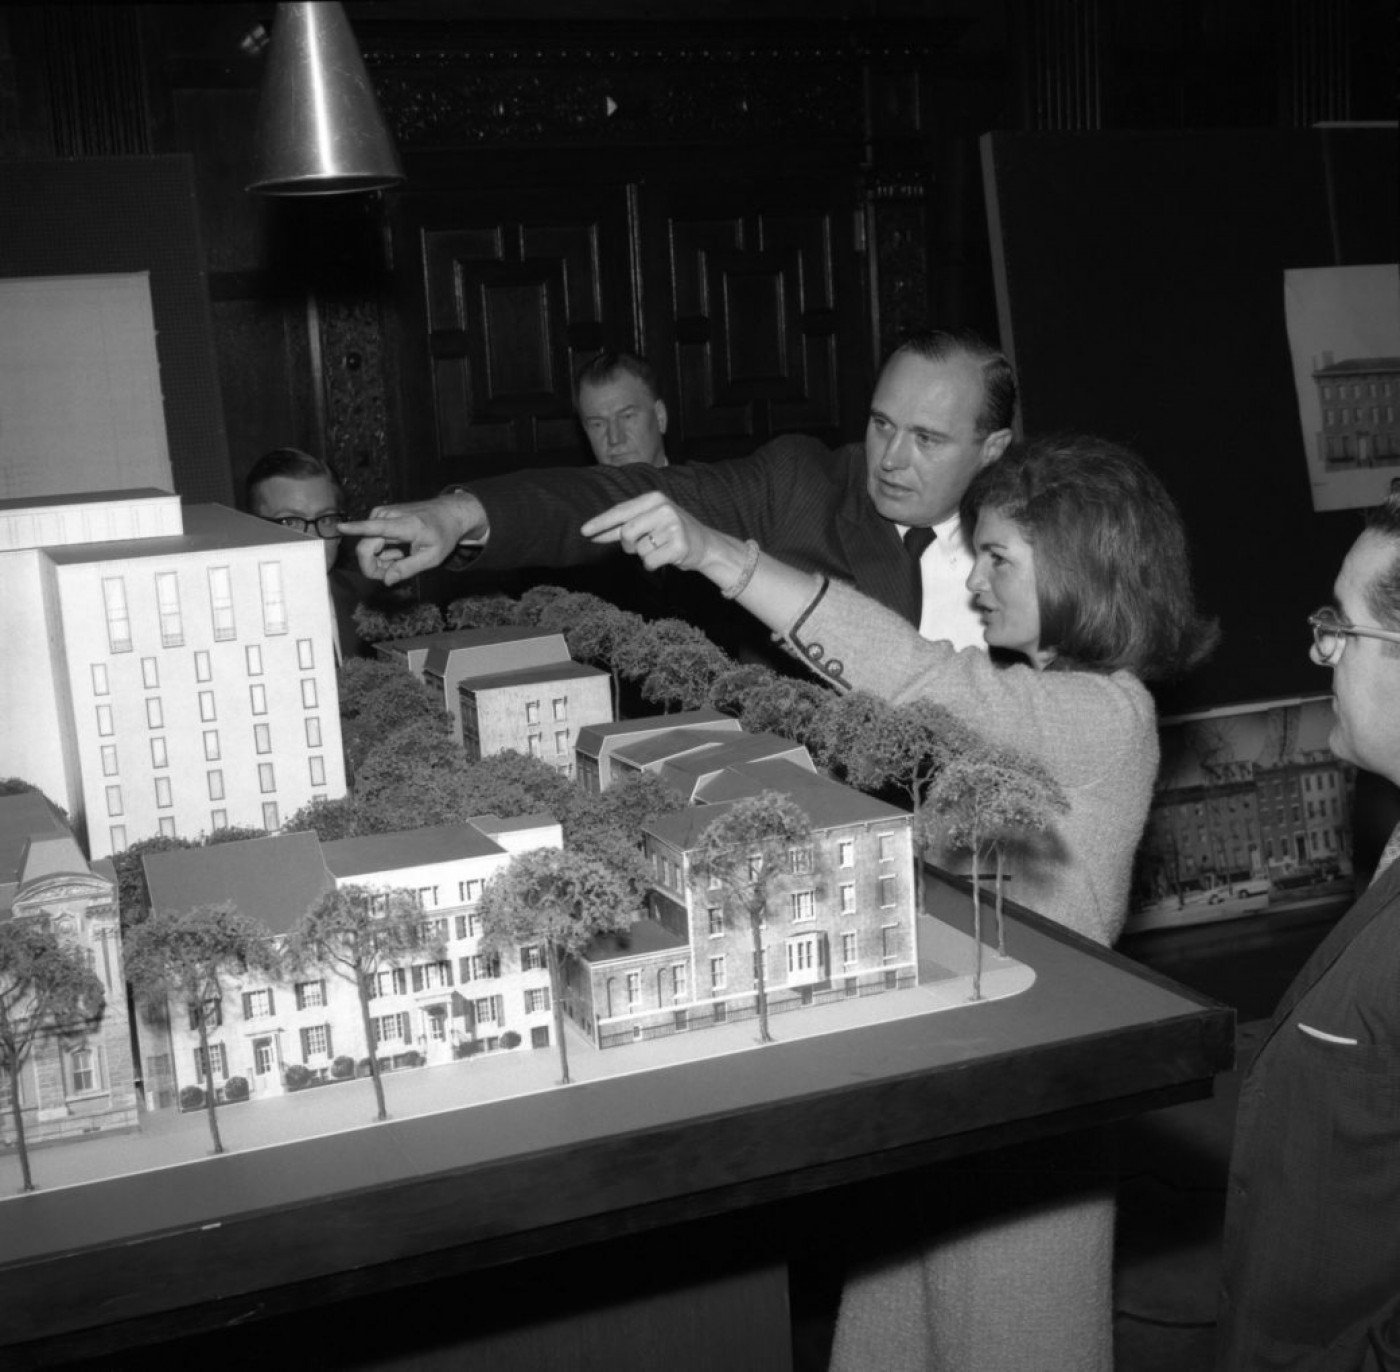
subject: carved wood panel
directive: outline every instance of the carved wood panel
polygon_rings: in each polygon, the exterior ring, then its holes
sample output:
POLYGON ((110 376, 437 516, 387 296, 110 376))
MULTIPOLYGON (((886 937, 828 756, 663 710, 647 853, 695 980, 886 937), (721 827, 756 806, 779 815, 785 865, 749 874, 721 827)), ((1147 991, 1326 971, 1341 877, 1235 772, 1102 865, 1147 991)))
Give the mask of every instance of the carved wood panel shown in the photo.
POLYGON ((404 266, 421 272, 421 336, 435 429, 430 436, 440 469, 433 480, 465 479, 524 466, 580 461, 584 449, 572 408, 572 377, 579 363, 603 347, 635 348, 628 223, 624 190, 604 188, 437 196, 409 211, 417 260, 404 266))
POLYGON ((835 443, 849 436, 865 406, 867 332, 862 292, 863 270, 856 248, 855 180, 815 184, 809 178, 799 183, 763 182, 643 187, 641 254, 649 293, 646 301, 647 345, 653 361, 675 385, 669 397, 678 447, 690 458, 744 454, 779 432, 801 430, 835 443))

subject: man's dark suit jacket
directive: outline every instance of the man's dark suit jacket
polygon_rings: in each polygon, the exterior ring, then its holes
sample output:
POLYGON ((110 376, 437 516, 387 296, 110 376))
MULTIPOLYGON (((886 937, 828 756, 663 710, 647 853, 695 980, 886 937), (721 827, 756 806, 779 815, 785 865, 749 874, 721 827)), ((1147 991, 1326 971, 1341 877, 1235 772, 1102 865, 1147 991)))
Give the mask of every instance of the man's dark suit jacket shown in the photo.
POLYGON ((765 551, 792 565, 847 581, 917 625, 919 610, 909 559, 894 525, 878 514, 868 495, 863 445, 853 444, 832 451, 810 436, 788 435, 777 438, 746 458, 655 468, 644 464, 521 472, 469 484, 486 511, 493 534, 472 568, 483 572, 527 566, 562 567, 581 565, 610 555, 615 549, 595 545, 578 535, 579 525, 617 502, 658 489, 706 523, 735 537, 755 539, 765 551))
POLYGON ((1393 863, 1324 939, 1283 997, 1243 1083, 1229 1183, 1222 1279, 1219 1368, 1231 1372, 1283 1369, 1312 1372, 1400 1368, 1400 862, 1393 863), (1341 1043, 1305 1032, 1299 1024, 1328 1035, 1341 1043))

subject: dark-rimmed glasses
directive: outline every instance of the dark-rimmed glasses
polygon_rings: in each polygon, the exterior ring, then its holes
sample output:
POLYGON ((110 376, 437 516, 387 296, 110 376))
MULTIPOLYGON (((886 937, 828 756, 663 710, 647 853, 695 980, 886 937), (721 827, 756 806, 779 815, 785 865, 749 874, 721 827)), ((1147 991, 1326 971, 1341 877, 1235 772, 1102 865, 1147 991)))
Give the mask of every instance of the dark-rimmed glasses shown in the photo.
POLYGON ((331 539, 339 536, 339 525, 347 520, 348 516, 344 512, 335 511, 322 514, 312 519, 294 515, 275 517, 265 517, 268 521, 298 532, 313 532, 322 539, 331 539))
POLYGON ((1314 642, 1318 657, 1324 665, 1335 666, 1343 654, 1348 637, 1370 637, 1400 643, 1400 631, 1393 631, 1371 626, 1348 624, 1333 607, 1325 606, 1310 614, 1308 621, 1313 631, 1314 642))

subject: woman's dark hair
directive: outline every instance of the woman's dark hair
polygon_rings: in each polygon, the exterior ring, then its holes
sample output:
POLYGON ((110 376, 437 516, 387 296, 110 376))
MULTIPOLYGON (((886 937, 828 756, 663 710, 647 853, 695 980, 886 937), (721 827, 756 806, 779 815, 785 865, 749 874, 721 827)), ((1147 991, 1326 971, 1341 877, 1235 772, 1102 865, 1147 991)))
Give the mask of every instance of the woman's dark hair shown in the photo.
POLYGON ((1063 435, 1010 443, 1001 457, 980 470, 962 499, 960 519, 970 541, 982 509, 994 509, 1016 523, 1034 549, 1041 647, 1056 650, 1055 666, 1104 672, 1127 669, 1145 680, 1170 679, 1202 659, 1218 640, 1218 626, 1196 613, 1185 532, 1175 504, 1157 477, 1135 453, 1110 441, 1090 436, 1063 435))

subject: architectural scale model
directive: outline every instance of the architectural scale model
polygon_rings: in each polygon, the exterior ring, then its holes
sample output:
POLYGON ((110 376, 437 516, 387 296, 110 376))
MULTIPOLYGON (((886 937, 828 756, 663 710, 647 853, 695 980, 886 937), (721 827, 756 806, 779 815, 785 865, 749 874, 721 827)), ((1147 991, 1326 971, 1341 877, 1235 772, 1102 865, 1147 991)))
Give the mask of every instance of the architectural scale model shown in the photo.
MULTIPOLYGON (((116 879, 109 860, 87 862, 71 832, 39 793, 0 796, 0 921, 46 921, 62 942, 79 947, 104 988, 105 1008, 99 1025, 82 1035, 42 1031, 19 1070, 19 1103, 28 1144, 86 1137, 98 1132, 135 1129, 139 1124, 119 926, 116 879)), ((0 1072, 0 1143, 13 1143, 11 1086, 6 1074, 0 1072)), ((0 968, 0 985, 5 984, 5 969, 0 968)))
POLYGON ((90 857, 100 858, 154 834, 191 837, 231 825, 276 829, 283 819, 316 797, 342 797, 345 786, 335 675, 334 629, 320 540, 216 505, 181 506, 179 498, 153 489, 0 501, 0 713, 0 775, 22 777, 65 808, 90 857))

